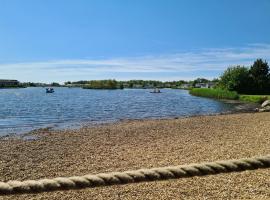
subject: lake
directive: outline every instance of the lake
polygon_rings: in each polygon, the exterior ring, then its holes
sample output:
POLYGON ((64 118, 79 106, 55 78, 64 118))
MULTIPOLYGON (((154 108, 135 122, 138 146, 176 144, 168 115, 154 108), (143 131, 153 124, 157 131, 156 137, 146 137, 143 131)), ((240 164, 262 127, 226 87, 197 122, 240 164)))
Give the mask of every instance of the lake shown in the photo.
POLYGON ((0 89, 0 135, 4 135, 12 133, 24 133, 35 129, 48 127, 61 128, 68 128, 77 127, 84 124, 111 122, 117 121, 123 119, 138 119, 161 118, 169 118, 185 116, 202 115, 233 111, 236 105, 211 99, 192 96, 185 90, 163 89, 160 91, 163 93, 155 94, 149 92, 153 90, 142 89, 106 90, 87 90, 79 88, 55 88, 55 93, 51 94, 45 94, 45 88, 26 88, 22 89, 0 89))

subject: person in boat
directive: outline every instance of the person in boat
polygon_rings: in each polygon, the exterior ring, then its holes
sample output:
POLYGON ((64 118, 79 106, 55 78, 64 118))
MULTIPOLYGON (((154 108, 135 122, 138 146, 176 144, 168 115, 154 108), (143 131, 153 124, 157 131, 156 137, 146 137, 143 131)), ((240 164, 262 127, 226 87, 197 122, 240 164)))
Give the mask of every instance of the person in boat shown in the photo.
POLYGON ((54 91, 54 89, 52 88, 46 88, 46 92, 49 93, 53 93, 54 91))
POLYGON ((157 88, 156 88, 151 92, 149 93, 161 93, 159 89, 157 88))

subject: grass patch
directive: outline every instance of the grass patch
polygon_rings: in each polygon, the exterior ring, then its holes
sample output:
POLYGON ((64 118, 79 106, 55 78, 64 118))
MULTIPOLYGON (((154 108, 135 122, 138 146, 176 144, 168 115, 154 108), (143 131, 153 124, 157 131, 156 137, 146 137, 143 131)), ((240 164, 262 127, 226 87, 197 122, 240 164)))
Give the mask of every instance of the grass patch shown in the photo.
POLYGON ((189 93, 196 96, 206 97, 210 98, 223 99, 228 99, 235 100, 239 99, 241 101, 245 102, 258 103, 260 104, 264 102, 265 100, 270 99, 270 95, 246 95, 244 94, 238 95, 237 92, 233 91, 224 90, 220 89, 216 89, 200 88, 192 88, 194 89, 190 89, 189 93))
POLYGON ((239 100, 247 102, 257 103, 261 103, 260 104, 264 102, 265 100, 270 99, 270 95, 240 95, 239 100))
POLYGON ((221 89, 217 89, 201 88, 194 88, 190 90, 189 93, 196 96, 206 97, 220 99, 227 99, 234 100, 239 99, 239 97, 238 93, 234 91, 230 91, 221 89))

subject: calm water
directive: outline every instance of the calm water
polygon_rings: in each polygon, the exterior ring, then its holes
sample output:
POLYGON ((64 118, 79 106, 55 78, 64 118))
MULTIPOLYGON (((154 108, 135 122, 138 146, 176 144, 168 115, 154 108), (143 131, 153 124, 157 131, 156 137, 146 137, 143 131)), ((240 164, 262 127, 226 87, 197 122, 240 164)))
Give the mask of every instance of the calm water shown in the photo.
POLYGON ((160 118, 219 113, 234 110, 234 105, 214 100, 204 98, 196 97, 189 95, 187 91, 183 90, 163 89, 161 94, 154 94, 150 93, 151 90, 136 89, 114 90, 85 90, 78 88, 55 88, 55 93, 51 94, 45 94, 45 88, 27 88, 23 89, 0 89, 0 135, 4 135, 10 133, 21 133, 38 128, 49 127, 62 128, 71 127, 75 127, 80 124, 87 123, 95 123, 113 121, 125 119, 160 118))

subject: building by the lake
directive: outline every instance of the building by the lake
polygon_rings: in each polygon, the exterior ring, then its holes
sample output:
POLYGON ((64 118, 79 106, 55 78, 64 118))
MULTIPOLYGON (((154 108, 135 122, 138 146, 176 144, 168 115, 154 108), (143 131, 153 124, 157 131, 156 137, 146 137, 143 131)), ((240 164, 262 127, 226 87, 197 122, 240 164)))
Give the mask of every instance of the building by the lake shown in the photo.
POLYGON ((185 83, 187 84, 182 84, 180 88, 187 89, 192 87, 192 84, 185 83))
POLYGON ((0 88, 11 87, 18 87, 19 85, 19 81, 17 80, 12 80, 0 79, 0 88))
POLYGON ((196 83, 194 87, 197 88, 213 88, 215 85, 215 83, 209 82, 207 83, 196 83))

